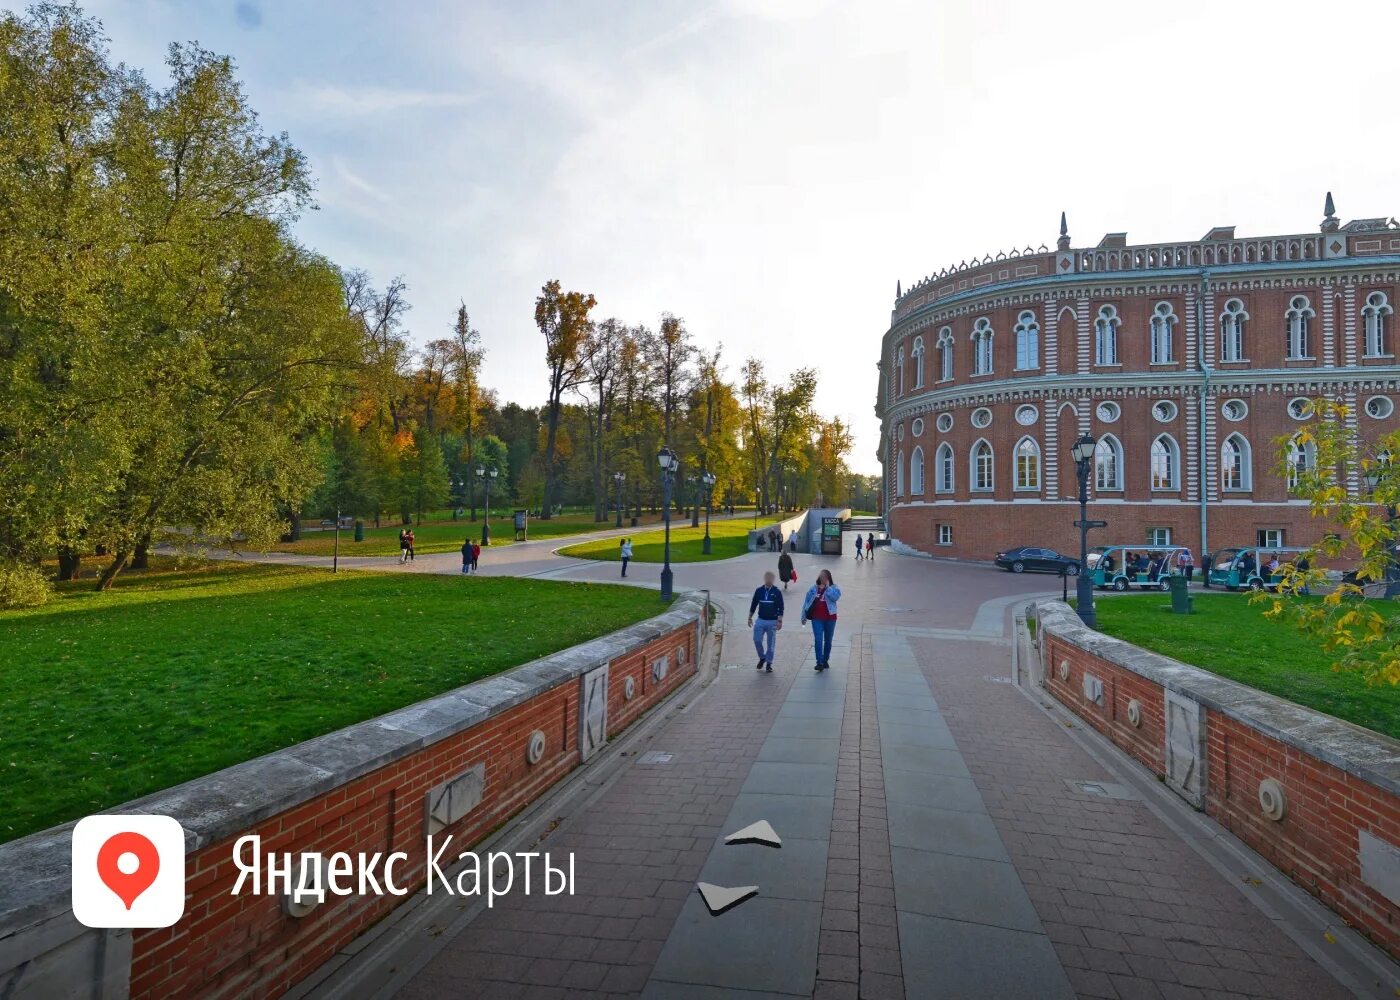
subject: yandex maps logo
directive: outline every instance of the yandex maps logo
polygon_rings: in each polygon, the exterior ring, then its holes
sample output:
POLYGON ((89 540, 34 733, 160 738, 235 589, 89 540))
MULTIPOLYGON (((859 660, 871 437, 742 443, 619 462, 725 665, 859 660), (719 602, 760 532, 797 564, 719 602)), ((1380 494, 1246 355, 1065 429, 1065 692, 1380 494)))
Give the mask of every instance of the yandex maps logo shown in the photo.
POLYGON ((183 829, 174 818, 155 815, 93 815, 80 820, 74 829, 72 841, 72 907, 76 920, 91 928, 159 928, 174 925, 183 914, 185 902, 185 843, 183 829))

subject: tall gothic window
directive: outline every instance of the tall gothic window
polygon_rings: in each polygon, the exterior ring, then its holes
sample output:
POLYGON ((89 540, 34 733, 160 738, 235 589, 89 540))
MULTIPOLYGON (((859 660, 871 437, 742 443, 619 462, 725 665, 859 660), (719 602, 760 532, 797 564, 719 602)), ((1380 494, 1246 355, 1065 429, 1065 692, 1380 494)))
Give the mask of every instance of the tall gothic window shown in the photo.
POLYGON ((1225 302, 1220 319, 1221 332, 1220 353, 1220 360, 1224 362, 1237 362, 1246 360, 1244 348, 1245 327, 1249 317, 1241 300, 1237 298, 1231 298, 1225 302))
POLYGON ((993 370, 993 339, 994 333, 989 319, 982 317, 975 322, 971 337, 974 353, 973 375, 991 374, 993 370))
POLYGON ((1221 488, 1226 491, 1245 491, 1251 488, 1252 475, 1250 446, 1245 438, 1238 433, 1231 433, 1221 445, 1221 488))
POLYGON ((1169 434, 1162 434, 1153 441, 1151 448, 1151 489, 1156 490, 1170 491, 1179 489, 1179 449, 1174 439, 1169 434))
POLYGON ((905 351, 902 343, 897 352, 896 364, 897 376, 897 396, 902 397, 904 393, 904 383, 905 351))
POLYGON ((922 496, 924 492, 924 453, 922 447, 915 447, 911 457, 910 474, 910 493, 914 496, 922 496))
POLYGON ((1094 479, 1096 491, 1121 491, 1123 487, 1123 451, 1121 443, 1111 434, 1105 434, 1096 442, 1094 457, 1094 479))
POLYGON ((1039 328, 1034 311, 1026 310, 1020 313, 1014 330, 1016 346, 1016 369, 1021 370, 1035 369, 1039 367, 1039 328))
POLYGON ((1016 446, 1014 461, 1015 490, 1038 490, 1040 486, 1040 450, 1035 440, 1028 436, 1021 439, 1016 446))
POLYGON ((937 344, 939 354, 940 380, 952 380, 954 376, 954 337, 950 327, 944 327, 940 332, 937 344))
POLYGON ((1368 357, 1388 357, 1387 329, 1393 310, 1384 292, 1373 292, 1367 296, 1362 312, 1364 339, 1364 354, 1368 357))
POLYGON ((904 454, 901 448, 897 455, 896 464, 896 496, 904 496, 904 454))
POLYGON ((1095 365, 1118 365, 1118 332, 1120 321, 1116 308, 1111 305, 1100 306, 1094 326, 1095 332, 1095 365))
POLYGON ((994 455, 991 445, 984 439, 978 441, 974 446, 971 453, 970 473, 973 491, 990 491, 994 489, 994 455))
POLYGON ((955 480, 954 453, 952 447, 945 441, 937 450, 935 460, 936 490, 941 493, 945 493, 954 491, 955 480))
POLYGON ((918 389, 924 387, 925 373, 925 349, 923 337, 916 337, 913 343, 912 352, 915 366, 914 387, 918 389))
POLYGON ((1290 441, 1287 449, 1288 485, 1290 489, 1298 486, 1304 477, 1316 470, 1316 448, 1314 442, 1302 440, 1301 435, 1295 435, 1290 441))
POLYGON ((1171 304, 1164 301, 1155 306, 1150 322, 1151 364, 1166 364, 1174 362, 1173 330, 1178 321, 1171 304))
POLYGON ((1305 296, 1299 295, 1292 298, 1286 315, 1287 341, 1287 358, 1292 359, 1311 359, 1311 321, 1315 316, 1315 312, 1310 305, 1309 299, 1305 296))

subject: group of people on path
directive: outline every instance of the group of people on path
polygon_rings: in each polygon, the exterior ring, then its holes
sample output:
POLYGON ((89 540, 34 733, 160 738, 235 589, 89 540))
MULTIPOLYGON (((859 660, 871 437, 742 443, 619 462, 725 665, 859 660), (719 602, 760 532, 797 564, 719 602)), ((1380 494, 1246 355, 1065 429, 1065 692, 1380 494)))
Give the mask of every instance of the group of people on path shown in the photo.
MULTIPOLYGON (((784 549, 785 544, 781 530, 777 528, 770 528, 765 536, 759 536, 765 540, 770 551, 778 551, 784 549)), ((797 533, 795 529, 787 539, 786 546, 792 551, 797 551, 797 533)))
POLYGON ((481 549, 481 545, 468 537, 461 548, 462 564, 462 574, 477 572, 481 549))
MULTIPOLYGON (((841 592, 835 584, 829 570, 822 569, 804 597, 801 612, 801 623, 805 626, 810 622, 814 638, 815 668, 819 672, 828 669, 841 592)), ((781 630, 785 609, 783 590, 777 589, 775 573, 765 572, 763 585, 755 590, 749 611, 748 625, 753 631, 753 639, 758 658, 757 669, 771 673, 776 648, 777 632, 781 630)), ((784 590, 789 579, 793 579, 790 557, 785 551, 780 558, 780 573, 784 574, 784 590), (785 561, 788 570, 782 569, 785 561)))
POLYGON ((414 559, 415 549, 415 538, 414 533, 411 527, 406 527, 401 530, 399 535, 400 559, 401 564, 414 559))
POLYGON ((855 557, 856 561, 873 561, 875 557, 875 539, 872 531, 864 538, 857 532, 855 536, 854 545, 856 553, 855 557))

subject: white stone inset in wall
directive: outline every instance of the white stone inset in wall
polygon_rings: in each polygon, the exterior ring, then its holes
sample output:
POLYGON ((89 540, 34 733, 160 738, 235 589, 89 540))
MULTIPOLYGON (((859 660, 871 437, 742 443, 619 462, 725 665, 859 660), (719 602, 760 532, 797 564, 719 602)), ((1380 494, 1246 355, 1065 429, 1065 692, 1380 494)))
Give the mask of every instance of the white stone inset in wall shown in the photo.
POLYGON ((1202 808, 1205 788, 1204 710, 1197 700, 1170 690, 1165 690, 1165 776, 1166 784, 1197 808, 1202 808))
POLYGON ((1082 679, 1082 688, 1085 699, 1101 707, 1104 705, 1104 689, 1102 680, 1085 672, 1082 679))
POLYGON ((1261 781, 1258 790, 1258 796, 1262 813, 1266 819, 1273 821, 1280 821, 1286 813, 1286 798, 1283 787, 1276 778, 1266 778, 1261 781))
POLYGON ((480 761, 461 774, 429 790, 425 797, 426 819, 425 826, 427 834, 435 834, 463 818, 482 801, 484 792, 485 764, 480 761))
POLYGON ((633 678, 629 676, 624 679, 623 693, 625 700, 631 700, 635 694, 635 682, 633 678))
POLYGON ((1359 854, 1361 877, 1363 882, 1394 904, 1400 907, 1400 847, 1379 838, 1366 830, 1359 830, 1359 854))
POLYGON ((1129 723, 1135 728, 1140 727, 1142 719, 1140 702, 1136 699, 1132 699, 1128 702, 1127 709, 1127 715, 1129 723))
POLYGON ((527 743, 526 757, 527 763, 532 765, 538 763, 543 757, 546 747, 546 737, 543 731, 537 729, 531 733, 527 743))
POLYGON ((607 742, 607 715, 608 663, 581 676, 579 735, 580 760, 586 761, 607 742))
POLYGON ((654 661, 652 665, 652 676, 654 681, 658 683, 662 682, 666 677, 669 671, 669 656, 661 656, 654 661))

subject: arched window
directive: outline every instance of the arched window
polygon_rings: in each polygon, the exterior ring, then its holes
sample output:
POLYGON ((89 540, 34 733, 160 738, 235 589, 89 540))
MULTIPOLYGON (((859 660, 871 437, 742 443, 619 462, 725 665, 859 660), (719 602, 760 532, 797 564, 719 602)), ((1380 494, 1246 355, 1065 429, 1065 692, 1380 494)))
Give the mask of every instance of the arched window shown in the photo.
POLYGON ((914 385, 916 389, 924 387, 925 371, 925 349, 923 337, 915 337, 912 349, 915 368, 915 374, 914 385))
POLYGON ((1035 440, 1028 436, 1021 439, 1016 446, 1014 460, 1014 481, 1016 490, 1034 491, 1040 489, 1040 449, 1035 440))
POLYGON ((989 374, 993 371, 992 360, 993 330, 989 319, 984 317, 978 319, 975 323, 971 336, 974 354, 973 375, 979 375, 989 374))
POLYGON ((897 396, 903 396, 904 392, 904 383, 905 351, 902 343, 897 352, 896 362, 897 376, 897 396))
POLYGON ((1116 308, 1111 305, 1100 306, 1095 323, 1095 363, 1099 365, 1118 365, 1118 330, 1120 322, 1116 308))
POLYGON ((904 455, 901 448, 897 455, 896 462, 896 496, 904 496, 904 455))
POLYGON ((1173 329, 1178 321, 1171 304, 1164 301, 1155 306, 1150 322, 1151 364, 1168 364, 1174 362, 1173 329))
POLYGON ((1174 439, 1169 434, 1162 434, 1153 441, 1151 448, 1151 490, 1172 491, 1179 490, 1179 449, 1174 439))
POLYGON ((1223 442, 1221 448, 1221 488, 1225 491, 1248 491, 1252 485, 1251 449, 1246 439, 1240 433, 1232 433, 1223 442))
POLYGON ((1220 319, 1221 335, 1220 360, 1224 362, 1237 362, 1246 360, 1244 349, 1244 340, 1245 326, 1249 318, 1242 301, 1237 298, 1231 298, 1225 302, 1220 319))
POLYGON ((1314 472, 1316 468, 1316 446, 1312 440, 1303 440, 1302 435, 1295 435, 1289 442, 1287 455, 1288 471, 1287 481, 1290 489, 1297 487, 1305 476, 1314 472))
POLYGON ((952 380, 954 376, 954 339, 951 327, 943 327, 939 334, 937 346, 939 352, 940 380, 952 380))
POLYGON ((1384 292, 1373 292, 1367 296, 1362 312, 1364 335, 1364 356, 1369 357, 1389 357, 1387 346, 1387 329, 1393 310, 1384 292))
POLYGON ((924 492, 924 453, 922 447, 915 447, 911 457, 910 472, 910 493, 914 496, 922 496, 924 492))
POLYGON ((1311 319, 1316 315, 1307 297, 1300 295, 1292 298, 1286 315, 1287 337, 1287 358, 1292 359, 1312 359, 1310 338, 1311 319))
POLYGON ((1121 491, 1123 487, 1123 446, 1113 434, 1105 434, 1096 442, 1094 457, 1094 481, 1096 491, 1121 491))
POLYGON ((1026 310, 1020 313, 1014 330, 1016 346, 1016 369, 1021 370, 1036 369, 1039 365, 1039 327, 1034 311, 1026 310))
POLYGON ((974 445, 970 455, 970 474, 972 490, 981 492, 992 491, 994 487, 994 455, 992 447, 985 439, 981 439, 974 445))
POLYGON ((935 461, 936 491, 940 493, 948 493, 954 491, 955 481, 954 453, 952 447, 944 441, 936 451, 935 461))

